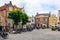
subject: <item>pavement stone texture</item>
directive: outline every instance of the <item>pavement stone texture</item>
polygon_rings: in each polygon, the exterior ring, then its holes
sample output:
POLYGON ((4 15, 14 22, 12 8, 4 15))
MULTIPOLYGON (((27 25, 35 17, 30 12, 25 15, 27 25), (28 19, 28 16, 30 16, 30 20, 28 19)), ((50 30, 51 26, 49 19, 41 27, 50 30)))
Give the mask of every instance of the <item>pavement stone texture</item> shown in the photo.
POLYGON ((8 39, 0 39, 3 40, 60 40, 60 31, 51 31, 51 29, 38 29, 40 30, 34 29, 33 31, 29 32, 24 32, 20 34, 9 34, 9 35, 8 39))

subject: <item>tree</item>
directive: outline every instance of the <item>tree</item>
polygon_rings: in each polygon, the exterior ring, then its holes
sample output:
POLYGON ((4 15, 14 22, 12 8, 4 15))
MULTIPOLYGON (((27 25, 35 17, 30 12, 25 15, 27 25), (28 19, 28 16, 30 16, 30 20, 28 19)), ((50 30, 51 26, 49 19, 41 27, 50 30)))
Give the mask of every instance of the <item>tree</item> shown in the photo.
POLYGON ((26 13, 24 11, 22 14, 22 25, 26 24, 29 20, 28 21, 28 17, 26 13))
POLYGON ((12 19, 13 21, 16 26, 17 29, 17 26, 21 20, 21 17, 22 11, 17 10, 13 10, 8 13, 8 18, 12 19))
POLYGON ((13 10, 8 13, 8 18, 11 18, 16 26, 17 29, 17 25, 20 23, 18 22, 22 22, 22 25, 26 24, 28 21, 28 17, 26 13, 20 10, 13 10))

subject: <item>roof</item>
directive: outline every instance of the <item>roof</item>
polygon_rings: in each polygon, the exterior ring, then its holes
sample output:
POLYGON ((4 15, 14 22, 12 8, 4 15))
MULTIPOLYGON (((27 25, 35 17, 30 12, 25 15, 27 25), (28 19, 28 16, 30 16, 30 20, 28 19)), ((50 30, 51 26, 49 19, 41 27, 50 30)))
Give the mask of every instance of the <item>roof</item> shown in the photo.
POLYGON ((42 13, 40 14, 35 15, 37 16, 44 15, 44 16, 51 15, 47 13, 42 13))
POLYGON ((22 8, 18 8, 16 9, 23 10, 23 8, 22 8))
POLYGON ((8 5, 9 6, 11 3, 12 5, 11 0, 9 4, 4 3, 6 4, 0 7, 0 11, 6 9, 8 5))
POLYGON ((60 12, 60 10, 57 11, 60 12))
POLYGON ((23 8, 18 8, 15 4, 13 7, 15 10, 16 8, 20 10, 23 10, 23 8))
POLYGON ((6 4, 0 7, 0 11, 6 9, 8 5, 9 6, 10 5, 5 3, 6 4))
POLYGON ((11 4, 12 5, 15 10, 16 8, 20 10, 23 10, 23 8, 19 8, 15 5, 13 5, 10 3, 8 4, 4 3, 6 4, 0 7, 0 11, 6 9, 8 5, 9 6, 11 4))
POLYGON ((15 10, 16 6, 16 5, 14 5, 13 7, 15 10))
POLYGON ((35 17, 35 18, 44 17, 50 17, 50 13, 42 13, 38 14, 38 12, 35 17))
POLYGON ((5 4, 4 6, 1 6, 0 9, 1 10, 7 9, 6 8, 5 4))

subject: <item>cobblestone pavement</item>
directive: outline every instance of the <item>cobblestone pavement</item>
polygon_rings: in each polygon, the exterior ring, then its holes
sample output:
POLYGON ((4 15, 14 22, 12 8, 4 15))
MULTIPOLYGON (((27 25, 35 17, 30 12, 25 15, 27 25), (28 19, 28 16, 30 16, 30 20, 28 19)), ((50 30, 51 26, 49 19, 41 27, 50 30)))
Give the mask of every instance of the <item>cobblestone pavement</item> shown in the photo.
POLYGON ((36 29, 30 32, 24 32, 20 34, 9 34, 9 38, 7 39, 3 39, 6 40, 60 40, 60 32, 58 31, 52 31, 49 29, 40 29, 38 30, 36 29))

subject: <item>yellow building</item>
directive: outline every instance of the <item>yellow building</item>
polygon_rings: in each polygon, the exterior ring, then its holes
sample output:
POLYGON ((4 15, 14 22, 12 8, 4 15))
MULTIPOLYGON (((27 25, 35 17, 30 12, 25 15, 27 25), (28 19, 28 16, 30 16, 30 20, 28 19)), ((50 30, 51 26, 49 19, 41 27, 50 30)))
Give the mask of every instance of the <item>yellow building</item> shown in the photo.
POLYGON ((56 26, 57 24, 57 16, 53 14, 51 16, 50 14, 49 21, 49 27, 56 26))

